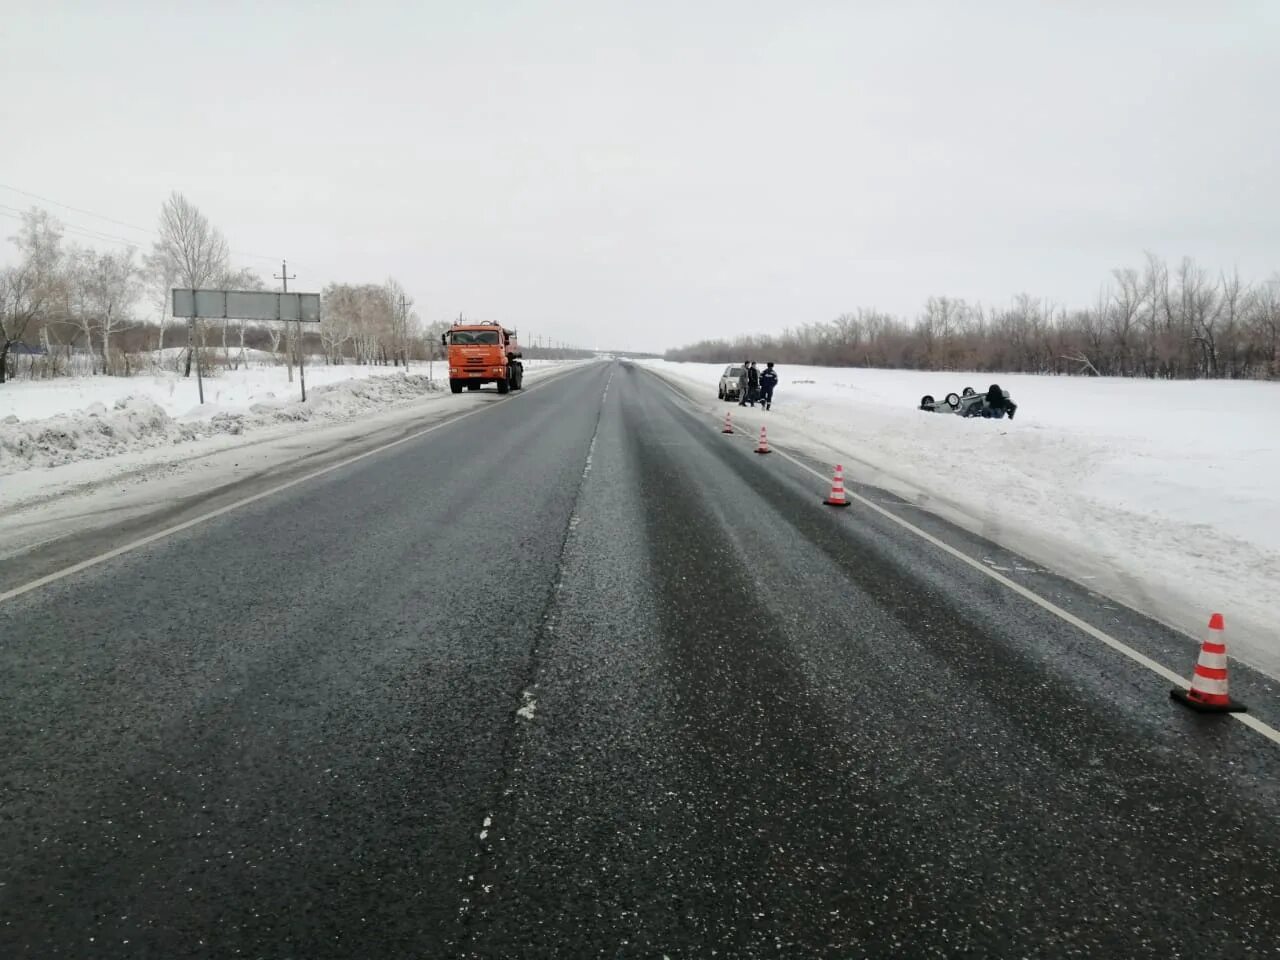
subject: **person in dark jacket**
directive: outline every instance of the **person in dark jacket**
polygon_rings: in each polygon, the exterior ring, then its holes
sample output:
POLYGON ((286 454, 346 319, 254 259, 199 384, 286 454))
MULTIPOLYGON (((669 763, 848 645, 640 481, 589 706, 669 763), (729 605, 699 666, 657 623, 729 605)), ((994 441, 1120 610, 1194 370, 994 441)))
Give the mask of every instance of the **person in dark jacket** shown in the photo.
POLYGON ((748 384, 749 392, 748 401, 751 406, 755 405, 759 398, 759 373, 756 362, 752 361, 748 369, 748 384))
POLYGON ((1012 420, 1016 411, 1017 406, 997 384, 992 384, 987 393, 983 413, 984 417, 999 419, 1007 415, 1012 420))
POLYGON ((765 410, 771 409, 773 393, 778 380, 778 376, 774 368, 773 362, 768 362, 766 369, 760 376, 761 401, 765 410))

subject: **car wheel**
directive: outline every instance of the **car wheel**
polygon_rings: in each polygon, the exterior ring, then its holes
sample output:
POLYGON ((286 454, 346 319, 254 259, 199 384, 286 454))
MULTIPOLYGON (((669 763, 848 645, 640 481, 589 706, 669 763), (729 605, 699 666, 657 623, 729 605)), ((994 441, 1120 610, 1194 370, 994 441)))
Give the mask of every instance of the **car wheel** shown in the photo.
POLYGON ((725 396, 723 388, 718 388, 718 399, 723 400, 725 399, 725 396))
POLYGON ((948 394, 945 399, 947 405, 954 409, 958 408, 960 401, 960 396, 953 392, 948 394))
POLYGON ((968 397, 974 395, 975 393, 974 389, 970 387, 965 387, 962 391, 962 397, 968 397))
POLYGON ((935 401, 932 395, 924 395, 921 400, 920 405, 922 408, 934 406, 935 401))

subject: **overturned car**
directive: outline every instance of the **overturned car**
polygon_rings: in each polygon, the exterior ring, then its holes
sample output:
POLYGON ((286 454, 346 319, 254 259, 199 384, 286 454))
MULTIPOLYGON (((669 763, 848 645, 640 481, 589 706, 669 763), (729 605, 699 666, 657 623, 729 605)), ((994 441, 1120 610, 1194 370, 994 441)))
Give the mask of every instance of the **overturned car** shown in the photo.
POLYGON ((930 412, 955 414, 964 417, 1002 418, 1006 416, 1012 420, 1018 406, 1012 401, 1008 391, 1000 388, 998 384, 992 384, 986 394, 978 393, 970 387, 965 387, 961 394, 949 393, 940 401, 936 401, 932 395, 923 395, 918 409, 930 412))

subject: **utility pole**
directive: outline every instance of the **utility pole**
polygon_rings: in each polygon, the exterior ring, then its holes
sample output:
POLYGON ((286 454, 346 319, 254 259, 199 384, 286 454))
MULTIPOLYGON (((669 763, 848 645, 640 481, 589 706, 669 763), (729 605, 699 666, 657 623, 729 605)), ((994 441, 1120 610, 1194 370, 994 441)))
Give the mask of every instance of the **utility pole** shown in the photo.
MULTIPOLYGON (((302 402, 306 401, 305 377, 302 356, 299 348, 301 337, 301 321, 297 320, 295 324, 295 329, 287 338, 286 353, 287 357, 288 379, 292 383, 292 374, 294 354, 297 351, 297 358, 302 402)), ((296 275, 289 275, 287 268, 287 261, 282 260, 282 274, 272 278, 282 281, 282 292, 288 293, 287 284, 290 279, 296 279, 296 275)), ((286 320, 286 331, 290 331, 286 320)))
POLYGON ((400 309, 401 313, 400 324, 402 339, 400 346, 405 369, 405 375, 408 376, 409 362, 408 329, 408 308, 410 301, 407 300, 405 295, 402 291, 400 298, 400 309))

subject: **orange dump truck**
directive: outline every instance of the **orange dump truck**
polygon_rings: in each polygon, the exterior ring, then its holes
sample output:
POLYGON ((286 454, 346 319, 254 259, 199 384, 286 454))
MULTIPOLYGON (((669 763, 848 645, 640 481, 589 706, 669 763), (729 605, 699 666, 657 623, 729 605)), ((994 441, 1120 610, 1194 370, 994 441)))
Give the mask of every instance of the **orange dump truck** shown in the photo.
POLYGON ((483 383, 496 383, 498 392, 503 394, 522 388, 523 368, 516 332, 491 322, 477 323, 455 323, 441 336, 447 352, 449 366, 450 386, 453 393, 460 393, 463 389, 478 390, 483 383))

